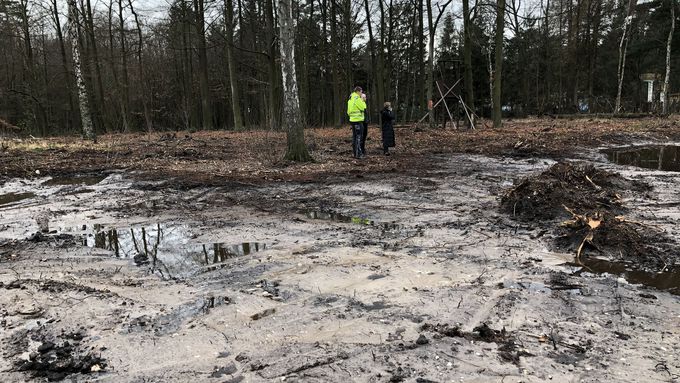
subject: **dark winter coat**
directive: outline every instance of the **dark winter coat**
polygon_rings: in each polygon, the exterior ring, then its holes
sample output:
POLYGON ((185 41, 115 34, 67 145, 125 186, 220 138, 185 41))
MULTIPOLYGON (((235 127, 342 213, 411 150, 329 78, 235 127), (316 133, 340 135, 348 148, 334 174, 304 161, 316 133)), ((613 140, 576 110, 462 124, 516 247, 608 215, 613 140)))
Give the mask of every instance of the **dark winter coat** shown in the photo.
POLYGON ((382 137, 383 145, 387 147, 395 147, 395 135, 393 127, 393 121, 395 120, 395 116, 393 111, 385 108, 381 111, 382 125, 382 137))

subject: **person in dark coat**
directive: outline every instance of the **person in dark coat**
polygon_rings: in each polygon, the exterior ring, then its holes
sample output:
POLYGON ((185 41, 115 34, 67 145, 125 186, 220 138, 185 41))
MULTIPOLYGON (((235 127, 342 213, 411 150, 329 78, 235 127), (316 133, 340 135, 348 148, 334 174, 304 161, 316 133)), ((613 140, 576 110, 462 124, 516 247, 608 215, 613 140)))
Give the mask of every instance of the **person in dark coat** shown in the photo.
MULTIPOLYGON (((364 110, 364 119, 362 127, 361 146, 361 151, 364 156, 366 154, 365 145, 368 133, 369 113, 368 108, 367 108, 365 109, 364 110)), ((362 99, 365 103, 366 101, 366 97, 367 97, 365 93, 362 93, 362 99)))
POLYGON ((393 121, 395 120, 395 116, 391 106, 390 102, 385 102, 383 110, 381 112, 382 126, 382 138, 384 154, 389 156, 389 148, 395 146, 395 135, 393 125, 393 121))

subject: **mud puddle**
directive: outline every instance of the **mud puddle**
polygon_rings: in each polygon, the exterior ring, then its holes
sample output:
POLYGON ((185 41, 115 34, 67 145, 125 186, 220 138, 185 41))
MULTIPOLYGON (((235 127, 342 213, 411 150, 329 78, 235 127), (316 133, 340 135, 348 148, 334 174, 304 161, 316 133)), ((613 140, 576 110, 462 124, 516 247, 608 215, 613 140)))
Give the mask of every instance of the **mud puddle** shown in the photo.
POLYGON ((674 145, 667 146, 639 146, 608 149, 601 151, 606 154, 609 161, 621 165, 632 166, 649 169, 678 172, 680 171, 680 146, 674 145))
POLYGON ((65 177, 55 177, 48 180, 42 183, 42 185, 47 186, 56 186, 77 185, 81 185, 90 186, 95 185, 99 183, 105 179, 108 175, 79 175, 81 176, 65 177))
POLYGON ((652 287, 676 295, 680 295, 680 267, 671 268, 667 271, 657 272, 652 272, 638 269, 634 265, 621 262, 617 262, 594 258, 588 258, 583 260, 583 264, 584 268, 577 273, 589 272, 597 274, 609 274, 621 276, 627 281, 632 284, 641 284, 645 286, 652 287))
POLYGON ((360 225, 373 226, 389 230, 394 230, 402 228, 402 226, 396 223, 390 222, 380 222, 372 220, 363 216, 351 216, 333 212, 314 210, 309 210, 304 212, 304 214, 307 218, 317 220, 331 221, 335 222, 356 224, 360 225))
POLYGON ((12 193, 0 194, 0 206, 8 205, 17 202, 30 198, 35 197, 35 194, 30 192, 24 193, 12 193))
POLYGON ((246 256, 266 250, 268 244, 260 242, 246 242, 231 244, 219 242, 213 243, 201 243, 194 240, 198 237, 191 229, 189 225, 172 223, 159 223, 155 225, 121 228, 112 228, 98 224, 81 226, 73 228, 63 228, 57 232, 64 234, 69 234, 75 236, 83 246, 108 250, 112 252, 115 257, 131 259, 138 265, 149 265, 154 270, 159 270, 165 277, 174 278, 181 278, 223 266, 229 259, 246 256))

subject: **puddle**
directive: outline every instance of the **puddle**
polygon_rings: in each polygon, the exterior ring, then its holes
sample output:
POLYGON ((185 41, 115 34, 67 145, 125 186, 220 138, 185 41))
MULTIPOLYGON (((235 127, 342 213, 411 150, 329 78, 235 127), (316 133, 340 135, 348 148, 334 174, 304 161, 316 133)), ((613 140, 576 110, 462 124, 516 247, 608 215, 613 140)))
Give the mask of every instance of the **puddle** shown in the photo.
POLYGON ((680 295, 680 268, 676 267, 667 271, 658 273, 634 269, 632 265, 593 258, 584 259, 584 263, 585 267, 580 272, 592 272, 598 274, 603 274, 605 273, 622 276, 627 281, 632 284, 640 284, 669 292, 675 295, 680 295))
POLYGON ((106 175, 98 175, 94 176, 85 176, 63 177, 55 177, 42 183, 42 185, 47 186, 53 186, 76 185, 88 185, 86 186, 96 185, 107 177, 106 175))
POLYGON ((670 145, 672 146, 642 146, 608 149, 601 151, 606 154, 609 161, 621 165, 634 166, 649 169, 678 172, 680 171, 680 146, 670 145))
POLYGON ((12 193, 0 194, 0 206, 6 205, 26 199, 30 198, 35 197, 35 193, 26 192, 28 193, 12 193))
POLYGON ((196 236, 187 225, 169 223, 146 226, 138 226, 124 229, 116 228, 108 228, 98 224, 62 229, 60 233, 67 233, 75 236, 81 240, 84 246, 112 251, 115 257, 132 259, 137 265, 149 265, 153 268, 159 270, 167 277, 184 277, 223 266, 227 260, 248 255, 265 250, 268 245, 258 242, 245 242, 236 244, 216 243, 199 243, 193 240, 196 236))
POLYGON ((304 211, 305 216, 310 219, 331 221, 344 223, 348 223, 371 226, 383 228, 388 230, 393 229, 399 229, 401 226, 395 223, 380 222, 374 221, 365 217, 343 215, 338 213, 321 211, 314 210, 304 211))

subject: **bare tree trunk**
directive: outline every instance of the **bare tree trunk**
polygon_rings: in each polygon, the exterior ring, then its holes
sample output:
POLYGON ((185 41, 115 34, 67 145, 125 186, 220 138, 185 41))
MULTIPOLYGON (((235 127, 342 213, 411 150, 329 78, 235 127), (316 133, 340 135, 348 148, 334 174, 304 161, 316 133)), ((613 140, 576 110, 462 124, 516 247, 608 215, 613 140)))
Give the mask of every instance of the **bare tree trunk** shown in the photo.
POLYGON ((100 110, 100 115, 98 121, 101 121, 101 126, 106 132, 110 131, 110 121, 108 117, 108 110, 105 99, 104 94, 101 66, 100 60, 94 28, 93 14, 90 0, 85 0, 86 14, 84 19, 87 33, 89 37, 89 41, 91 45, 91 55, 88 55, 92 61, 94 68, 94 79, 92 82, 92 86, 96 96, 97 104, 100 110))
POLYGON ((88 96, 86 87, 81 68, 80 47, 80 32, 78 10, 76 0, 68 0, 69 32, 71 40, 74 71, 77 85, 82 129, 85 138, 91 140, 96 141, 96 136, 93 128, 88 101, 88 96))
POLYGON ((378 107, 382 103, 389 100, 389 96, 386 94, 385 77, 385 59, 384 55, 385 37, 386 36, 385 31, 386 26, 385 23, 385 18, 383 0, 379 0, 380 16, 380 41, 377 45, 378 52, 377 56, 378 62, 376 75, 377 91, 377 95, 378 107))
POLYGON ((130 10, 133 15, 135 22, 138 38, 137 54, 139 83, 142 90, 141 94, 146 130, 150 133, 153 129, 152 119, 151 117, 149 105, 148 86, 146 82, 146 78, 144 69, 142 53, 143 47, 143 36, 141 26, 138 15, 133 7, 132 0, 128 0, 130 10))
POLYGON ((233 54, 234 37, 234 27, 233 0, 224 0, 224 15, 226 27, 226 40, 225 48, 226 52, 230 86, 230 95, 233 117, 234 128, 237 130, 244 127, 242 115, 241 111, 240 94, 236 64, 233 54))
POLYGON ((52 16, 54 20, 61 55, 61 59, 63 68, 68 95, 69 107, 69 121, 71 125, 76 125, 77 118, 76 113, 77 113, 73 95, 72 77, 68 67, 68 62, 64 38, 59 17, 59 13, 57 0, 52 0, 52 16))
POLYGON ((495 41, 495 61, 493 95, 493 122, 494 128, 500 128, 502 112, 501 107, 502 66, 503 58, 504 22, 505 0, 497 0, 496 30, 495 41))
POLYGON ((474 102, 474 88, 472 70, 472 47, 470 13, 469 4, 469 0, 463 0, 463 11, 464 45, 464 80, 466 95, 466 103, 473 113, 475 109, 474 102))
POLYGON ((19 8, 24 45, 24 53, 23 72, 25 77, 23 87, 24 89, 20 91, 26 104, 31 106, 27 109, 31 115, 27 118, 30 130, 35 129, 36 133, 44 129, 46 122, 44 110, 36 95, 36 76, 32 40, 29 27, 28 0, 21 0, 19 3, 19 8))
MULTIPOLYGON (((419 76, 425 76, 426 69, 424 59, 425 55, 424 46, 424 25, 423 4, 423 0, 417 0, 416 3, 418 8, 416 11, 418 23, 417 28, 417 36, 418 52, 419 76)), ((421 80, 418 83, 418 103, 420 110, 418 111, 419 115, 422 111, 427 109, 427 103, 425 91, 426 91, 426 83, 421 80)))
POLYGON ((195 17, 194 21, 198 45, 197 49, 199 61, 199 85, 201 96, 202 126, 203 129, 213 129, 213 118, 211 104, 208 74, 208 69, 207 52, 205 30, 205 17, 204 0, 193 0, 195 17))
POLYGON ((354 81, 352 63, 352 46, 354 34, 353 33, 352 28, 354 21, 352 17, 352 0, 343 0, 343 21, 345 32, 345 42, 344 40, 345 48, 344 56, 345 60, 345 84, 344 89, 347 94, 354 86, 354 81))
POLYGON ((628 42, 628 34, 629 28, 632 22, 632 17, 637 0, 629 0, 627 15, 624 22, 623 31, 619 46, 619 55, 617 77, 618 75, 618 84, 615 108, 615 113, 620 113, 621 109, 621 95, 625 72, 625 66, 628 42))
POLYGON ((590 102, 592 102, 594 93, 594 89, 595 67, 597 62, 597 58, 600 34, 600 28, 602 20, 602 3, 599 1, 594 1, 595 7, 593 18, 592 34, 590 42, 589 68, 588 81, 588 94, 590 102))
POLYGON ((667 41, 666 52, 666 64, 664 84, 663 91, 663 107, 662 111, 663 115, 667 115, 669 111, 668 107, 669 95, 670 72, 671 70, 671 52, 672 38, 674 33, 675 23, 675 0, 670 0, 671 22, 671 26, 668 37, 667 41))
POLYGON ((280 72, 276 63, 276 35, 275 37, 276 21, 274 15, 274 0, 265 0, 266 35, 268 62, 268 69, 269 91, 268 95, 269 111, 269 128, 277 131, 280 127, 279 118, 280 114, 278 92, 279 74, 280 72))
POLYGON ((342 122, 344 109, 342 103, 343 98, 340 72, 339 65, 337 58, 337 52, 333 50, 338 48, 337 14, 335 0, 330 0, 331 15, 330 19, 331 41, 331 45, 328 53, 330 56, 332 67, 333 90, 334 122, 336 127, 341 126, 342 122))
POLYGON ((125 130, 129 130, 128 115, 130 109, 129 90, 129 80, 125 32, 125 28, 123 14, 123 0, 118 0, 118 14, 119 22, 121 65, 122 77, 121 81, 122 103, 123 106, 122 111, 122 115, 124 127, 125 130))
POLYGON ((573 80, 572 97, 572 104, 577 111, 579 110, 578 105, 579 75, 580 72, 579 67, 579 56, 580 36, 581 14, 582 3, 580 0, 576 0, 576 8, 575 19, 571 22, 572 28, 572 57, 571 61, 572 65, 571 72, 571 76, 573 80))
MULTIPOLYGON (((434 73, 434 55, 436 32, 437 27, 440 20, 443 15, 446 8, 451 2, 453 0, 449 0, 441 6, 438 4, 439 12, 435 20, 433 19, 432 0, 426 0, 429 36, 428 41, 429 45, 428 50, 427 81, 427 93, 426 97, 428 101, 433 99, 434 73)), ((430 125, 434 125, 435 122, 434 111, 433 109, 429 111, 429 119, 430 125)))
MULTIPOLYGON (((434 43, 435 33, 434 29, 436 28, 433 24, 432 0, 426 0, 428 28, 428 58, 426 70, 427 71, 426 78, 426 98, 428 101, 428 109, 433 97, 433 86, 434 78, 433 80, 434 64, 434 43)), ((435 123, 434 108, 428 110, 429 117, 428 119, 431 128, 435 123)))
POLYGON ((287 152, 285 158, 294 161, 310 161, 311 157, 308 152, 304 138, 304 127, 301 116, 299 102, 299 98, 295 68, 294 50, 295 42, 295 32, 292 14, 291 0, 278 0, 279 30, 280 53, 281 59, 281 69, 284 89, 283 112, 283 124, 287 133, 287 152))
POLYGON ((384 97, 378 85, 379 80, 377 74, 379 69, 376 57, 375 46, 375 42, 372 28, 370 7, 369 6, 369 0, 364 0, 364 4, 366 16, 366 20, 369 37, 369 51, 371 71, 377 90, 376 88, 377 97, 372 97, 370 101, 375 101, 376 98, 379 103, 382 99, 384 102, 384 97))

